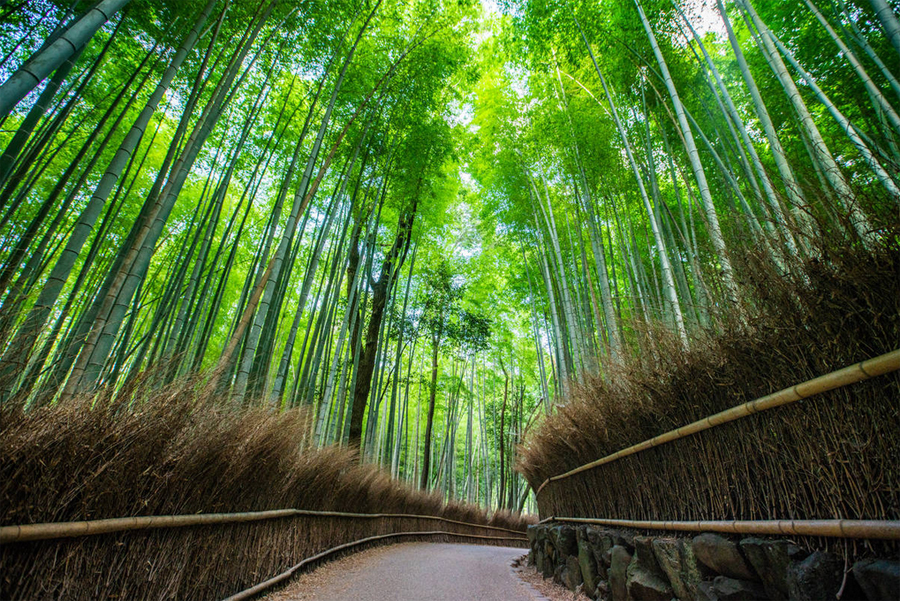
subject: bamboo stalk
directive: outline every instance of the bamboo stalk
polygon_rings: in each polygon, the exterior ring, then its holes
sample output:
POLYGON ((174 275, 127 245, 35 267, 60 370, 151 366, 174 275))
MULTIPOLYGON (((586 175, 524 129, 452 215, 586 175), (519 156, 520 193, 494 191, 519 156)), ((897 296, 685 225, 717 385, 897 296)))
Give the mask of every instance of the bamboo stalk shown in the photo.
POLYGON ((564 473, 547 478, 536 491, 536 496, 552 481, 558 481, 645 450, 760 412, 785 405, 825 392, 891 372, 900 369, 900 349, 898 349, 757 399, 675 429, 564 473))
POLYGON ((528 539, 522 538, 498 537, 464 534, 442 531, 424 531, 422 532, 403 532, 372 536, 340 545, 303 560, 282 573, 255 586, 228 597, 223 601, 241 601, 252 597, 276 584, 289 578, 302 567, 341 550, 354 547, 365 543, 394 537, 409 536, 444 535, 481 539, 526 541, 528 539))
POLYGON ((615 527, 674 531, 713 532, 732 534, 811 536, 863 539, 900 540, 900 520, 769 520, 745 521, 736 520, 726 521, 648 521, 563 517, 551 516, 538 522, 545 523, 553 521, 601 525, 615 527))
POLYGON ((4 526, 0 528, 0 544, 8 543, 84 536, 143 529, 155 529, 204 525, 238 523, 290 517, 339 517, 368 519, 383 518, 403 518, 440 521, 446 523, 521 534, 521 531, 495 526, 483 525, 434 516, 407 514, 375 514, 288 509, 252 512, 154 516, 141 516, 83 521, 4 526))

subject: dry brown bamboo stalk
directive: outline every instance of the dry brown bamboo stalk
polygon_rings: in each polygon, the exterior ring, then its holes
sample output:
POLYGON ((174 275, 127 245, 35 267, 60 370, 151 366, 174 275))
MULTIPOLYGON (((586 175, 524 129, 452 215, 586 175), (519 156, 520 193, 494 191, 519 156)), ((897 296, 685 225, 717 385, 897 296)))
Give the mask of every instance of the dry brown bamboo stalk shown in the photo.
POLYGON ((550 521, 592 524, 614 527, 659 530, 701 532, 716 532, 732 534, 814 536, 861 539, 900 540, 900 521, 882 520, 785 520, 733 521, 648 521, 563 517, 552 516, 542 520, 538 523, 546 523, 550 521))
POLYGON ((420 536, 443 535, 492 540, 512 540, 526 542, 527 538, 498 537, 464 534, 442 531, 425 531, 423 532, 403 532, 372 536, 337 546, 305 559, 282 573, 257 585, 228 597, 223 601, 242 601, 253 597, 263 591, 289 578, 302 567, 339 551, 366 543, 389 538, 405 536, 420 536))
POLYGON ((72 522, 64 522, 6 526, 0 527, 0 544, 18 542, 84 536, 142 529, 152 529, 246 522, 293 517, 338 517, 372 519, 379 518, 404 518, 441 521, 447 523, 520 534, 521 531, 500 527, 465 522, 434 516, 407 514, 372 514, 292 509, 282 509, 254 512, 155 516, 143 516, 72 522))
POLYGON ((536 496, 552 481, 561 480, 639 452, 763 411, 775 408, 854 383, 862 381, 900 369, 900 349, 890 352, 830 373, 743 404, 675 429, 564 473, 547 478, 537 489, 536 496))

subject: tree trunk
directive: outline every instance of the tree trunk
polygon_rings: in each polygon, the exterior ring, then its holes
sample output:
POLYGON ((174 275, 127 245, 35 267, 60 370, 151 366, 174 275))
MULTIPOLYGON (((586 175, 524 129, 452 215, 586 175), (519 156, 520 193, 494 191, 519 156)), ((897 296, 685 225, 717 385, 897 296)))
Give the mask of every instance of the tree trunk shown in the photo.
POLYGON ((403 264, 408 251, 411 233, 417 210, 417 199, 410 208, 401 216, 394 244, 382 263, 381 274, 378 282, 372 282, 373 293, 372 300, 372 312, 367 330, 365 350, 360 360, 358 369, 352 409, 350 417, 349 444, 358 448, 361 442, 363 419, 371 385, 378 343, 386 302, 390 295, 397 275, 403 264))
POLYGON ((429 403, 426 418, 426 424, 423 443, 424 444, 420 485, 421 490, 428 490, 430 482, 431 442, 436 401, 438 370, 438 362, 443 326, 442 321, 437 332, 432 338, 432 349, 431 376, 429 392, 429 403))

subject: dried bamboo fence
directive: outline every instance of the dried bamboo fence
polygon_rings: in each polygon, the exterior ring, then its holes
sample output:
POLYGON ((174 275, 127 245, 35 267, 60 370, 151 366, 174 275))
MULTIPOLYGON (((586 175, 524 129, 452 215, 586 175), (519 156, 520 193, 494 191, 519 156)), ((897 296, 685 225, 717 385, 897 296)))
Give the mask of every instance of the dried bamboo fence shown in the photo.
MULTIPOLYGON (((897 435, 892 425, 898 418, 896 391, 892 396, 895 402, 881 413, 887 420, 875 419, 847 399, 836 400, 801 420, 785 418, 783 413, 774 410, 814 396, 900 370, 900 349, 870 359, 709 416, 544 480, 536 490, 541 513, 553 515, 541 521, 559 521, 641 529, 844 538, 889 541, 900 541, 900 510, 895 470, 898 449, 888 439, 897 435), (778 493, 803 487, 814 490, 817 477, 827 476, 831 482, 853 482, 855 464, 865 464, 866 482, 881 483, 877 490, 855 489, 847 492, 860 502, 853 508, 857 518, 870 514, 891 519, 739 519, 744 514, 776 513, 771 517, 814 518, 809 507, 792 507, 790 494, 776 500, 778 493), (670 517, 682 491, 689 500, 712 499, 705 507, 699 502, 682 502, 679 517, 708 514, 711 505, 718 508, 727 520, 682 519, 659 521, 660 516, 670 517), (795 464, 787 469, 796 482, 786 483, 784 475, 776 486, 766 484, 767 473, 766 464, 771 461, 795 464), (804 435, 823 434, 819 450, 809 452, 813 441, 800 442, 804 435), (719 433, 744 418, 752 418, 747 430, 719 433), (732 443, 752 428, 758 432, 741 447, 732 443), (844 439, 834 435, 841 425, 854 425, 844 439), (846 421, 835 419, 840 409, 849 409, 846 421), (874 446, 876 461, 868 461, 865 452, 874 446), (816 460, 824 452, 830 461, 822 461, 817 471, 816 460), (772 499, 774 507, 763 507, 759 499, 772 499), (878 427, 894 432, 888 437, 878 435, 878 427), (675 495, 674 501, 660 502, 659 497, 675 495), (610 516, 605 518, 574 517, 586 514, 610 516), (825 448, 837 438, 839 448, 825 448), (828 419, 818 420, 818 413, 828 413, 828 419), (649 519, 620 519, 626 516, 649 519)), ((826 505, 821 510, 844 518, 842 508, 826 505)))
POLYGON ((94 535, 145 529, 154 529, 251 522, 270 519, 296 517, 335 517, 359 519, 403 519, 432 520, 452 524, 475 527, 480 529, 513 533, 524 537, 522 531, 502 527, 472 523, 435 516, 408 514, 378 513, 361 513, 291 509, 285 509, 251 512, 156 516, 141 516, 82 521, 4 526, 0 527, 0 544, 29 541, 44 540, 94 535))
POLYGON ((199 398, 189 384, 149 393, 139 403, 91 402, 52 406, 25 413, 0 413, 0 534, 0 599, 220 599, 253 586, 334 547, 376 536, 358 548, 387 540, 470 541, 507 546, 524 546, 525 520, 503 513, 489 514, 477 507, 443 502, 440 497, 404 485, 373 466, 361 463, 353 450, 338 448, 309 449, 300 444, 309 424, 302 411, 272 412, 267 409, 228 410, 199 398))
POLYGON ((97 520, 6 526, 0 527, 0 544, 79 537, 139 530, 178 528, 243 523, 284 518, 315 517, 342 518, 360 520, 414 519, 420 521, 436 521, 465 528, 514 534, 518 536, 504 536, 466 533, 443 530, 393 532, 371 536, 332 547, 302 560, 285 571, 256 585, 228 597, 226 601, 238 601, 250 598, 288 579, 298 571, 336 553, 364 545, 398 538, 415 539, 440 537, 444 540, 472 539, 482 544, 525 545, 527 540, 522 531, 502 527, 479 524, 435 516, 407 514, 380 513, 376 514, 292 509, 252 512, 158 516, 140 516, 97 520))
POLYGON ((0 554, 3 564, 18 571, 18 579, 29 586, 13 588, 16 598, 55 596, 62 590, 67 598, 89 598, 95 595, 152 598, 182 598, 199 590, 206 596, 246 599, 287 579, 300 569, 338 552, 394 540, 420 540, 458 542, 526 547, 528 541, 521 530, 468 522, 429 515, 320 511, 284 509, 226 514, 151 516, 70 522, 7 526, 0 528, 0 554), (77 574, 93 572, 101 577, 98 583, 81 578, 49 583, 46 589, 29 573, 40 568, 15 559, 17 554, 23 559, 36 556, 53 557, 54 562, 77 574), (146 557, 145 572, 120 585, 103 576, 107 571, 111 573, 133 552, 146 557), (186 558, 197 553, 210 556, 209 549, 218 548, 218 561, 201 566, 173 557, 174 547, 186 558), (442 523, 444 530, 426 529, 435 522, 442 523), (188 586, 195 578, 204 585, 192 589, 188 586), (178 574, 175 566, 184 566, 186 574, 178 574))

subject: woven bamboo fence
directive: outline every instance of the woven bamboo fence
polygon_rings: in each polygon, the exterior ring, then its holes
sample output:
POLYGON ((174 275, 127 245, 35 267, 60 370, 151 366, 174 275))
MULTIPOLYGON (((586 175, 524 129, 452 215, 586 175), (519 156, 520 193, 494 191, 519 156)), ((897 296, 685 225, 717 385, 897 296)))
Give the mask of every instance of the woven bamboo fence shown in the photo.
POLYGON ((706 417, 546 479, 537 488, 540 511, 554 520, 653 530, 691 531, 870 539, 865 545, 895 548, 900 536, 900 493, 895 466, 900 465, 897 443, 900 427, 897 376, 864 382, 900 370, 900 350, 896 350, 706 417), (800 401, 815 396, 815 401, 801 406, 800 401), (881 402, 866 403, 872 396, 881 402))
POLYGON ((0 531, 0 559, 6 584, 0 598, 24 599, 49 597, 83 599, 105 597, 157 599, 192 598, 202 590, 202 596, 225 597, 310 563, 320 554, 331 555, 335 546, 362 547, 399 540, 425 540, 525 547, 527 541, 522 531, 425 515, 303 511, 290 509, 259 512, 174 516, 156 516, 3 527, 0 531), (124 579, 120 572, 122 566, 129 566, 124 579), (206 558, 203 563, 191 560, 197 556, 206 558), (95 574, 95 578, 85 578, 86 572, 95 574), (437 521, 441 530, 433 529, 437 521))
POLYGON ((345 544, 380 536, 352 548, 362 548, 391 541, 421 540, 523 546, 525 522, 515 515, 489 514, 477 507, 443 502, 439 495, 427 494, 398 482, 372 465, 361 464, 355 452, 340 448, 310 449, 301 443, 309 425, 301 412, 272 412, 265 409, 228 410, 198 401, 189 386, 163 394, 159 393, 129 407, 89 402, 50 407, 25 414, 0 414, 0 599, 221 599, 262 583, 319 554, 345 544))
POLYGON ((0 527, 0 544, 18 542, 67 538, 137 530, 175 528, 195 526, 242 523, 289 517, 329 517, 368 520, 389 519, 405 519, 428 520, 491 531, 516 534, 521 538, 524 533, 520 530, 461 521, 437 516, 406 514, 378 513, 361 513, 291 509, 250 512, 155 516, 140 516, 82 521, 4 526, 0 527))
MULTIPOLYGON (((435 540, 522 547, 527 546, 527 539, 521 530, 461 521, 437 516, 408 514, 366 513, 282 509, 266 511, 217 514, 155 516, 142 516, 73 522, 4 526, 0 528, 0 544, 20 543, 89 537, 138 531, 183 529, 204 527, 208 529, 274 520, 299 522, 290 526, 306 532, 305 544, 294 545, 292 553, 308 553, 299 562, 279 573, 228 597, 229 601, 247 599, 287 580, 299 570, 338 553, 367 546, 400 540, 435 540), (336 531, 330 544, 317 535, 323 524, 323 519, 344 522, 339 535, 336 531), (357 530, 362 525, 361 531, 377 532, 362 539, 344 541, 349 532, 357 530), (440 522, 444 530, 417 530, 417 525, 440 522), (332 545, 323 549, 322 544, 332 545)), ((115 547, 126 544, 120 536, 114 542, 106 541, 115 547)), ((4 548, 0 552, 15 553, 15 548, 4 548)), ((216 532, 206 532, 207 536, 215 536, 216 532)), ((190 537, 193 545, 197 541, 190 537)))

